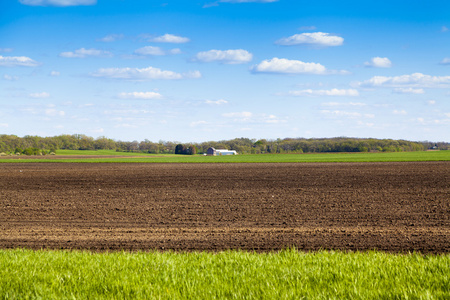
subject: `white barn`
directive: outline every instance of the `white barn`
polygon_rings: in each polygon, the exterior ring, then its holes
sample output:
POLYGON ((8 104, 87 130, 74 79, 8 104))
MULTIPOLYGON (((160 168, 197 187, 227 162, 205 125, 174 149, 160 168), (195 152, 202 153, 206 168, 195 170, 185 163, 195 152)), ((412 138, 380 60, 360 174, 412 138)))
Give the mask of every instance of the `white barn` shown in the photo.
POLYGON ((215 156, 222 155, 235 155, 239 154, 234 150, 222 149, 216 149, 212 147, 210 147, 207 151, 207 155, 215 156))
POLYGON ((216 155, 237 155, 237 152, 234 150, 220 149, 216 149, 216 155))

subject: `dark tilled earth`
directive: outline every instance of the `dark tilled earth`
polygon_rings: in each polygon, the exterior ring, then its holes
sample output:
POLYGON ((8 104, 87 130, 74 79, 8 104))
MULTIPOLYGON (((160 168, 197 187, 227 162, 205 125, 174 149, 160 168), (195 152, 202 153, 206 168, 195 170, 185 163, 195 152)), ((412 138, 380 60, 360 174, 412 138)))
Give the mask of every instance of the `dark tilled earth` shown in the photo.
POLYGON ((0 248, 64 249, 117 250, 199 250, 218 251, 228 249, 238 249, 262 251, 276 250, 294 246, 301 250, 335 249, 344 250, 380 250, 392 252, 450 253, 450 162, 404 162, 399 163, 302 163, 264 164, 127 164, 113 163, 95 164, 73 163, 0 163, 0 248))

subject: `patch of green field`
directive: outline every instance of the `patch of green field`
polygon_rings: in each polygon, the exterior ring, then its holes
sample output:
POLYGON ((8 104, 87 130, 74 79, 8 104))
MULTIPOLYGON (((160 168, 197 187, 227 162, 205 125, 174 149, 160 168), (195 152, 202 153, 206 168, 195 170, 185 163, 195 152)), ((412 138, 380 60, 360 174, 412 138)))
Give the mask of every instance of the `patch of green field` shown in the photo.
MULTIPOLYGON (((450 161, 450 151, 419 151, 417 152, 391 152, 369 153, 329 153, 295 154, 267 154, 247 155, 225 156, 181 155, 162 155, 150 154, 126 153, 127 156, 122 155, 114 158, 101 158, 97 157, 93 158, 88 155, 84 158, 64 159, 54 159, 45 157, 35 158, 23 158, 19 159, 1 158, 0 162, 77 162, 100 163, 128 163, 132 162, 139 163, 270 163, 293 162, 297 163, 312 162, 392 162, 415 161, 450 161)), ((104 155, 111 155, 111 153, 120 154, 124 153, 107 150, 104 155)), ((79 155, 77 151, 70 155, 79 155)))
POLYGON ((138 152, 117 152, 114 150, 67 150, 63 149, 61 150, 57 150, 57 155, 62 156, 168 156, 166 157, 176 156, 173 154, 153 154, 138 152))
POLYGON ((69 298, 96 299, 298 299, 450 299, 450 255, 390 254, 380 252, 350 253, 322 251, 307 253, 291 250, 269 253, 255 253, 239 251, 231 251, 215 253, 199 252, 185 253, 163 252, 143 252, 129 253, 125 252, 97 253, 78 251, 60 251, 0 250, 0 298, 5 299, 65 299, 69 298))

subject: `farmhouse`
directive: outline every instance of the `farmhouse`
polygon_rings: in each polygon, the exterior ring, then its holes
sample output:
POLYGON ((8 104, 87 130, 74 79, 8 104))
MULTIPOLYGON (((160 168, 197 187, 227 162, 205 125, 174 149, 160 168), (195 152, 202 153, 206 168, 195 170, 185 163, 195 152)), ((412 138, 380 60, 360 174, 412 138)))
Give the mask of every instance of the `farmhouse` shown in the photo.
POLYGON ((216 149, 212 147, 210 147, 207 151, 207 155, 211 156, 224 155, 237 155, 237 152, 234 150, 220 149, 216 149))

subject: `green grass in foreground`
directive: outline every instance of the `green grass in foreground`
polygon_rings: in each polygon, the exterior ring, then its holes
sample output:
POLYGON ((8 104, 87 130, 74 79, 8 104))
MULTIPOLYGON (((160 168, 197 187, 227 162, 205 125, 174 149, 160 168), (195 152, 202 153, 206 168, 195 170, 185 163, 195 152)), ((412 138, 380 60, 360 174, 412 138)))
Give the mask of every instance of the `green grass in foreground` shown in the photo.
MULTIPOLYGON (((392 152, 370 153, 323 153, 301 154, 268 154, 246 155, 227 156, 179 155, 173 155, 139 154, 135 157, 128 157, 120 156, 112 158, 90 157, 87 154, 86 158, 60 159, 55 160, 47 157, 14 159, 4 158, 0 159, 0 163, 15 162, 73 162, 106 163, 127 163, 131 162, 140 163, 265 163, 298 162, 391 162, 414 161, 450 161, 450 151, 420 151, 418 152, 392 152)), ((110 155, 110 153, 121 154, 117 152, 111 151, 107 154, 101 154, 104 155, 110 155)), ((73 151, 71 155, 81 155, 76 152, 73 151)), ((125 155, 130 154, 136 155, 136 153, 121 153, 125 155)), ((89 153, 98 151, 87 151, 89 153)), ((62 153, 58 155, 66 155, 62 153)))
POLYGON ((231 251, 215 253, 199 252, 185 253, 163 252, 143 252, 129 253, 125 252, 99 253, 76 251, 36 251, 20 250, 0 250, 0 298, 5 299, 30 298, 59 299, 75 298, 90 299, 226 299, 450 299, 450 255, 388 254, 381 252, 350 253, 321 251, 310 253, 298 252, 294 250, 260 254, 240 251, 231 251))

